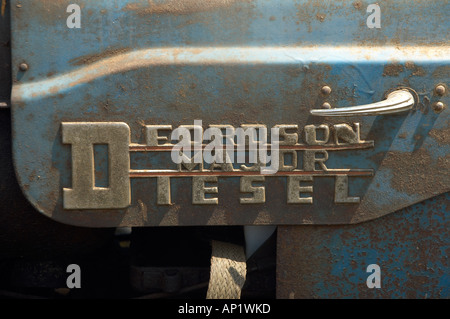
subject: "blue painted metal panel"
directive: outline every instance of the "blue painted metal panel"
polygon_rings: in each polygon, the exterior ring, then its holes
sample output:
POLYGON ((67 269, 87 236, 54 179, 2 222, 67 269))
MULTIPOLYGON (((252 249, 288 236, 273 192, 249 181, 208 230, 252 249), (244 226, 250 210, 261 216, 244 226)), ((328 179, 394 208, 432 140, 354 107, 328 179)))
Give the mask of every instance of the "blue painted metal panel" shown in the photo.
POLYGON ((433 299, 450 298, 450 267, 448 258, 450 246, 450 241, 448 236, 449 222, 448 214, 450 197, 449 192, 425 201, 376 220, 355 225, 333 226, 287 226, 278 228, 277 298, 330 298, 351 299, 358 298, 433 299), (367 279, 371 284, 373 271, 367 271, 367 267, 374 264, 379 266, 379 287, 368 288, 367 279))
MULTIPOLYGON (((207 5, 199 1, 163 1, 155 3, 144 1, 84 1, 79 1, 82 16, 81 29, 69 29, 66 24, 68 1, 12 2, 13 85, 12 104, 14 162, 19 182, 27 198, 43 214, 61 222, 85 226, 203 225, 290 224, 341 224, 356 223, 376 218, 450 190, 448 139, 448 108, 437 114, 432 107, 438 100, 448 105, 448 94, 439 97, 433 90, 438 83, 448 84, 449 68, 448 26, 443 15, 450 9, 448 1, 387 1, 383 3, 381 29, 369 29, 366 24, 368 2, 328 1, 313 3, 309 1, 209 1, 207 5), (192 205, 192 178, 171 179, 173 206, 156 205, 156 178, 131 178, 131 204, 125 209, 64 209, 62 190, 73 186, 71 145, 62 143, 62 122, 125 122, 131 129, 131 143, 144 143, 143 125, 192 125, 194 120, 202 120, 204 125, 217 124, 239 125, 260 123, 272 127, 278 124, 295 124, 300 128, 300 139, 305 125, 360 123, 362 140, 374 141, 374 148, 331 152, 326 167, 336 169, 365 169, 374 171, 373 177, 349 177, 350 196, 360 196, 361 204, 335 205, 333 177, 314 177, 314 203, 310 205, 286 205, 286 176, 265 178, 266 203, 256 205, 239 205, 239 177, 219 178, 219 205, 192 205), (414 111, 396 115, 347 118, 319 118, 308 112, 328 102, 334 107, 372 103, 383 99, 386 93, 398 87, 408 87, 416 92, 419 99, 414 111), (327 98, 319 92, 324 84, 333 89, 327 98), (20 63, 28 64, 28 71, 19 70, 20 63)), ((143 154, 130 153, 130 169, 166 169, 176 167, 165 154, 143 154)))

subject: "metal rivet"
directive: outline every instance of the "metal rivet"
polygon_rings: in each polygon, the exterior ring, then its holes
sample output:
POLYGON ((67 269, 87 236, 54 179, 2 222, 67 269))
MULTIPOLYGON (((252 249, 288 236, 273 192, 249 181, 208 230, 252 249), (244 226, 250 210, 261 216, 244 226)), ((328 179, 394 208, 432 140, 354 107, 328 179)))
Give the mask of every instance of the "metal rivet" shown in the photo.
POLYGON ((439 95, 442 96, 446 93, 446 89, 444 85, 437 85, 435 88, 436 95, 437 94, 439 95))
POLYGON ((433 108, 436 113, 438 113, 442 112, 445 108, 445 104, 441 102, 437 102, 433 104, 433 108))
POLYGON ((29 67, 28 64, 24 63, 22 63, 19 65, 19 69, 22 71, 27 71, 29 67))
POLYGON ((328 86, 323 86, 321 89, 322 94, 327 95, 329 95, 331 92, 331 88, 328 86))
POLYGON ((331 107, 331 106, 328 102, 324 102, 326 103, 323 103, 322 108, 326 109, 330 109, 331 107))

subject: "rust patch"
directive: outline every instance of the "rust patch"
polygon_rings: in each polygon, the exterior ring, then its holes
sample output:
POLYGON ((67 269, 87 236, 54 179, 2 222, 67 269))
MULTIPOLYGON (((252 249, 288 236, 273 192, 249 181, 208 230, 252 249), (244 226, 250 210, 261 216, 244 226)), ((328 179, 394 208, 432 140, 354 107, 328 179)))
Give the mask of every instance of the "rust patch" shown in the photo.
POLYGON ((436 68, 432 74, 433 77, 442 78, 446 78, 450 77, 450 66, 448 65, 444 65, 436 68))
MULTIPOLYGON (((446 203, 446 197, 442 196, 435 203, 431 202, 420 203, 413 209, 409 207, 388 216, 366 223, 336 226, 325 225, 319 226, 277 226, 277 263, 276 267, 277 277, 277 298, 340 298, 344 296, 361 299, 392 298, 391 294, 402 289, 409 298, 417 298, 425 285, 437 285, 442 275, 446 273, 446 267, 439 267, 447 257, 446 250, 443 254, 441 249, 446 233, 448 222, 442 218, 448 210, 446 203), (367 267, 367 262, 371 257, 371 250, 382 254, 387 262, 383 266, 394 271, 390 283, 394 290, 380 290, 376 292, 372 289, 367 289, 366 282, 362 281, 352 286, 348 286, 349 278, 367 267), (398 253, 398 242, 402 242, 402 249, 414 263, 404 264, 404 259, 398 253), (406 266, 409 278, 407 282, 397 277, 394 270, 399 271, 406 266), (429 223, 430 227, 423 227, 429 223)), ((439 289, 427 297, 442 296, 439 289)))
POLYGON ((394 189, 409 194, 435 194, 437 190, 450 187, 450 172, 448 168, 450 165, 450 154, 444 157, 439 157, 436 162, 426 150, 420 149, 413 152, 388 152, 382 164, 384 166, 392 169, 392 177, 391 184, 394 189), (438 184, 443 184, 442 187, 438 187, 438 184))
POLYGON ((412 71, 411 76, 425 76, 426 74, 426 72, 422 67, 418 66, 415 65, 414 62, 406 62, 405 65, 406 69, 408 69, 412 71))
POLYGON ((449 145, 450 143, 450 127, 446 127, 448 128, 439 129, 435 129, 431 130, 430 131, 428 134, 430 137, 436 140, 438 144, 443 145, 449 145))
POLYGON ((78 66, 83 65, 90 64, 103 59, 104 58, 110 57, 116 55, 125 53, 131 51, 131 48, 116 48, 118 49, 113 49, 107 50, 101 53, 82 56, 71 60, 69 62, 70 64, 78 66))
POLYGON ((402 64, 397 63, 393 63, 391 64, 387 64, 384 68, 382 76, 397 76, 401 73, 402 73, 404 69, 402 64))
POLYGON ((314 226, 279 226, 277 232, 277 298, 282 299, 291 299, 318 298, 314 290, 299 289, 298 287, 313 287, 316 279, 311 276, 305 276, 305 274, 313 274, 320 270, 327 274, 332 274, 332 269, 330 261, 333 257, 333 252, 325 248, 319 256, 316 248, 318 244, 317 239, 317 234, 322 230, 314 226), (300 250, 303 258, 292 258, 292 256, 298 257, 300 250))
POLYGON ((326 15, 324 14, 317 14, 316 17, 316 19, 320 21, 321 22, 323 22, 325 19, 326 15))
POLYGON ((362 7, 362 3, 361 1, 357 1, 353 3, 353 5, 355 9, 360 10, 362 7))
MULTIPOLYGON (((237 2, 237 0, 211 0, 207 1, 193 0, 169 0, 162 3, 156 3, 152 0, 148 0, 148 4, 145 6, 139 3, 131 3, 126 5, 123 10, 128 11, 136 11, 139 15, 158 14, 172 14, 179 15, 190 14, 200 12, 210 11, 230 6, 237 2)), ((238 1, 240 2, 249 2, 253 0, 238 1)))

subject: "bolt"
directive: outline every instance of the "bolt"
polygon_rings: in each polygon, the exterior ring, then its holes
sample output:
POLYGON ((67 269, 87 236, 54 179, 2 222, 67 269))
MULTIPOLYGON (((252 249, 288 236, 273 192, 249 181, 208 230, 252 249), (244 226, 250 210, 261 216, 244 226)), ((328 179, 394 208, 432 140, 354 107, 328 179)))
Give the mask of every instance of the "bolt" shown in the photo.
POLYGON ((445 108, 445 107, 444 103, 440 102, 437 102, 433 104, 433 108, 436 113, 438 113, 442 112, 445 108))
POLYGON ((22 63, 19 65, 19 69, 22 71, 27 71, 29 67, 28 64, 24 63, 22 63))
POLYGON ((331 92, 331 88, 328 86, 323 86, 321 89, 322 94, 327 95, 329 95, 331 92))
POLYGON ((326 103, 323 103, 322 108, 326 109, 330 109, 331 107, 331 106, 328 102, 324 102, 326 103))
POLYGON ((444 85, 437 85, 435 88, 435 90, 436 94, 442 96, 446 93, 446 89, 444 85))

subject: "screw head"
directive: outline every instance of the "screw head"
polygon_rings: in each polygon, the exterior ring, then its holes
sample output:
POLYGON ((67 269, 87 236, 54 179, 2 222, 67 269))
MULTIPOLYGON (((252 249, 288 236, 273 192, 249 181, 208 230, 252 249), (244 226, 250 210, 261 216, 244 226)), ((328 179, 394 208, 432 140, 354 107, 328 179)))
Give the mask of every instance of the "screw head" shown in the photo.
POLYGON ((19 69, 22 71, 27 71, 29 67, 28 64, 24 63, 22 63, 19 65, 19 69))
POLYGON ((331 107, 330 103, 326 102, 322 104, 322 108, 327 109, 331 109, 331 107))
POLYGON ((435 88, 435 90, 436 94, 442 96, 446 93, 446 89, 444 85, 437 85, 435 88))
POLYGON ((445 104, 441 102, 437 102, 433 104, 433 108, 436 113, 438 113, 442 112, 445 108, 445 104))
POLYGON ((330 87, 328 86, 323 86, 321 89, 322 94, 327 95, 329 95, 331 92, 332 91, 330 87))

